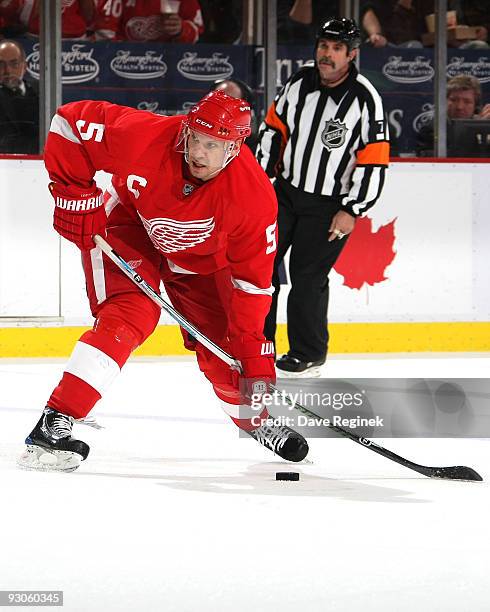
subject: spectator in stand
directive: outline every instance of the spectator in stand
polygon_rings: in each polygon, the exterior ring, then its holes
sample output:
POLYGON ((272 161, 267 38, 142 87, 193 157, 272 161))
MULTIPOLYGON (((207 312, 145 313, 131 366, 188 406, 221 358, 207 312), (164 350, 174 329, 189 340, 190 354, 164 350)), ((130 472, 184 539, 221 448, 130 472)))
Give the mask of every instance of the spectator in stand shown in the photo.
POLYGON ((291 20, 311 26, 310 30, 314 36, 321 26, 331 17, 340 14, 340 2, 337 0, 295 0, 289 12, 289 17, 291 20))
MULTIPOLYGON (((447 147, 448 157, 462 156, 462 152, 457 142, 454 141, 451 126, 451 121, 461 119, 473 119, 477 120, 481 119, 490 120, 490 104, 486 104, 481 109, 481 86, 479 81, 475 77, 468 75, 457 75, 449 80, 447 84, 447 118, 448 122, 447 139, 447 147)), ((430 157, 434 156, 434 124, 432 119, 422 127, 418 135, 417 146, 417 152, 419 156, 426 157, 430 157)))
POLYGON ((199 40, 200 43, 235 44, 239 44, 242 30, 242 0, 200 0, 204 25, 204 31, 199 40))
POLYGON ((278 0, 277 5, 278 43, 283 44, 300 44, 309 45, 316 32, 322 24, 332 17, 339 14, 339 4, 338 0, 278 0))
POLYGON ((122 36, 121 32, 123 0, 96 0, 96 5, 94 18, 89 27, 89 35, 92 40, 120 40, 122 36))
POLYGON ((234 98, 240 98, 246 101, 249 105, 251 109, 251 126, 252 132, 245 144, 254 152, 258 141, 257 136, 257 123, 254 110, 255 102, 255 97, 251 88, 242 80, 235 78, 228 79, 219 79, 213 82, 209 90, 220 90, 224 93, 234 98))
MULTIPOLYGON (((87 25, 93 21, 95 13, 95 0, 63 0, 61 5, 62 17, 62 38, 86 39, 87 25)), ((40 18, 39 12, 40 4, 39 0, 4 0, 0 4, 0 10, 3 7, 8 17, 14 23, 20 24, 24 31, 30 35, 39 36, 40 18)))
POLYGON ((476 28, 476 40, 466 41, 459 45, 459 48, 488 49, 490 40, 489 38, 490 28, 490 8, 488 0, 453 0, 457 11, 457 21, 459 24, 471 26, 476 28))
MULTIPOLYGON (((86 39, 88 25, 93 21, 95 14, 95 0, 64 0, 61 4, 61 37, 68 38, 86 39)), ((39 36, 39 0, 17 0, 19 21, 27 27, 27 33, 33 36, 39 36)))
POLYGON ((361 21, 366 43, 376 48, 388 46, 398 46, 412 48, 422 48, 421 35, 427 31, 425 17, 434 12, 434 0, 365 0, 361 5, 361 21))
POLYGON ((463 74, 454 77, 449 80, 447 86, 447 114, 449 119, 486 119, 490 118, 490 104, 486 104, 481 110, 481 86, 479 80, 472 76, 463 74))
POLYGON ((39 97, 36 88, 24 79, 26 69, 25 52, 23 48, 17 41, 5 39, 0 42, 0 153, 18 153, 35 154, 39 153, 39 97))
POLYGON ((0 39, 5 38, 11 39, 23 35, 27 30, 26 26, 20 23, 18 16, 18 0, 0 0, 0 39))
MULTIPOLYGON (((374 47, 399 46, 416 48, 422 46, 421 35, 427 31, 426 17, 434 13, 434 0, 365 0, 361 4, 362 25, 366 38, 366 42, 374 47)), ((487 0, 448 0, 447 7, 448 11, 456 11, 458 24, 472 26, 477 29, 476 40, 451 40, 450 45, 461 48, 488 48, 488 37, 490 29, 490 13, 487 0)))
POLYGON ((152 41, 186 43, 196 43, 203 30, 203 23, 200 4, 197 0, 183 0, 179 1, 165 0, 127 0, 122 12, 122 35, 124 39, 132 41, 141 41, 148 42, 152 41))
POLYGON ((307 45, 311 40, 311 2, 304 2, 304 0, 299 0, 299 3, 292 0, 278 0, 277 5, 277 44, 302 44, 307 45), (293 8, 298 4, 300 5, 297 9, 293 8), (294 17, 290 16, 293 10, 294 17), (310 5, 309 10, 306 4, 310 5))

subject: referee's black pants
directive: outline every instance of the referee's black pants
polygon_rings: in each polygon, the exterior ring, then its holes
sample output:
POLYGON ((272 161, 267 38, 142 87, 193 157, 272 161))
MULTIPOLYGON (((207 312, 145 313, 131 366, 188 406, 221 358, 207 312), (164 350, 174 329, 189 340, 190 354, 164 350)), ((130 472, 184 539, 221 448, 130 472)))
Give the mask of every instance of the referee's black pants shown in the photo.
POLYGON ((346 242, 347 238, 328 241, 330 225, 333 217, 340 209, 340 204, 331 198, 307 193, 292 186, 282 178, 277 178, 275 185, 279 206, 278 213, 278 244, 273 277, 274 292, 270 311, 265 322, 264 334, 268 340, 275 340, 278 295, 280 288, 280 282, 278 270, 287 250, 291 246, 289 265, 291 288, 287 304, 287 326, 289 345, 289 354, 303 361, 317 361, 326 357, 328 345, 327 315, 329 296, 329 284, 328 275, 346 242))

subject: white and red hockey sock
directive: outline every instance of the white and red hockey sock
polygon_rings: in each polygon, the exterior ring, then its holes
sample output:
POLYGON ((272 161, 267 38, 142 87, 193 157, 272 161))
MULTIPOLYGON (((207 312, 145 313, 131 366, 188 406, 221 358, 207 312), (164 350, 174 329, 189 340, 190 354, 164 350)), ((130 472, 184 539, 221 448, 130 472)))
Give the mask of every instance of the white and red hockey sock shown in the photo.
POLYGON ((117 376, 133 350, 138 346, 139 342, 133 331, 120 321, 114 319, 101 317, 97 321, 93 329, 83 334, 77 343, 68 362, 61 380, 46 404, 52 408, 77 419, 85 417, 117 376))
POLYGON ((235 389, 227 386, 214 384, 213 388, 220 401, 221 406, 224 411, 239 428, 249 432, 259 427, 265 419, 269 418, 269 414, 267 408, 262 405, 256 406, 240 403, 240 393, 235 389))

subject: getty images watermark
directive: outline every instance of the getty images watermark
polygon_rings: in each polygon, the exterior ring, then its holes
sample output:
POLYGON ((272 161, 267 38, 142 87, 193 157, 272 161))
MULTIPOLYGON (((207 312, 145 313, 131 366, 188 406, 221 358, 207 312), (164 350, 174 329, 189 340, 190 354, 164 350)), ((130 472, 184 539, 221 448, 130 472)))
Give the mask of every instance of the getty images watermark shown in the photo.
MULTIPOLYGON (((283 390, 276 390, 271 393, 252 393, 251 398, 251 408, 257 411, 273 407, 293 411, 296 403, 313 409, 324 408, 339 411, 346 409, 359 408, 363 406, 365 398, 362 391, 352 393, 346 392, 290 392, 283 390)), ((270 426, 306 427, 331 426, 347 427, 351 429, 370 427, 383 427, 384 423, 380 416, 364 417, 358 415, 354 417, 346 417, 339 414, 333 414, 327 417, 311 417, 303 414, 272 416, 265 419, 259 414, 252 416, 252 426, 257 427, 264 424, 270 426)))

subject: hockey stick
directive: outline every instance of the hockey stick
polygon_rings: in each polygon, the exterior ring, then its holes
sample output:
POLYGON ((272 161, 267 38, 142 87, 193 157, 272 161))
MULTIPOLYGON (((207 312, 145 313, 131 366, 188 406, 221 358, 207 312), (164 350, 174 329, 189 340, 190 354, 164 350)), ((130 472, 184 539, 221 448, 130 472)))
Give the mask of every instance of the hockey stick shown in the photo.
MULTIPOLYGON (((97 245, 116 266, 124 273, 154 302, 167 313, 183 328, 202 344, 231 367, 241 372, 241 363, 209 339, 179 313, 166 301, 136 272, 128 264, 101 236, 95 235, 94 240, 97 245)), ((473 469, 465 466, 431 467, 421 465, 404 458, 364 437, 359 436, 348 430, 330 423, 326 426, 340 435, 349 439, 389 459, 423 475, 432 478, 473 481, 483 481, 482 477, 473 469)), ((286 396, 288 403, 299 412, 311 418, 318 419, 322 418, 311 410, 292 400, 286 396)), ((277 388, 271 385, 271 389, 277 393, 277 388)))
POLYGON ((241 371, 241 366, 240 362, 227 353, 203 334, 193 325, 182 316, 171 304, 166 301, 136 272, 131 267, 99 234, 93 236, 94 241, 113 263, 123 272, 154 302, 163 310, 168 314, 183 328, 213 353, 234 369, 241 371))

